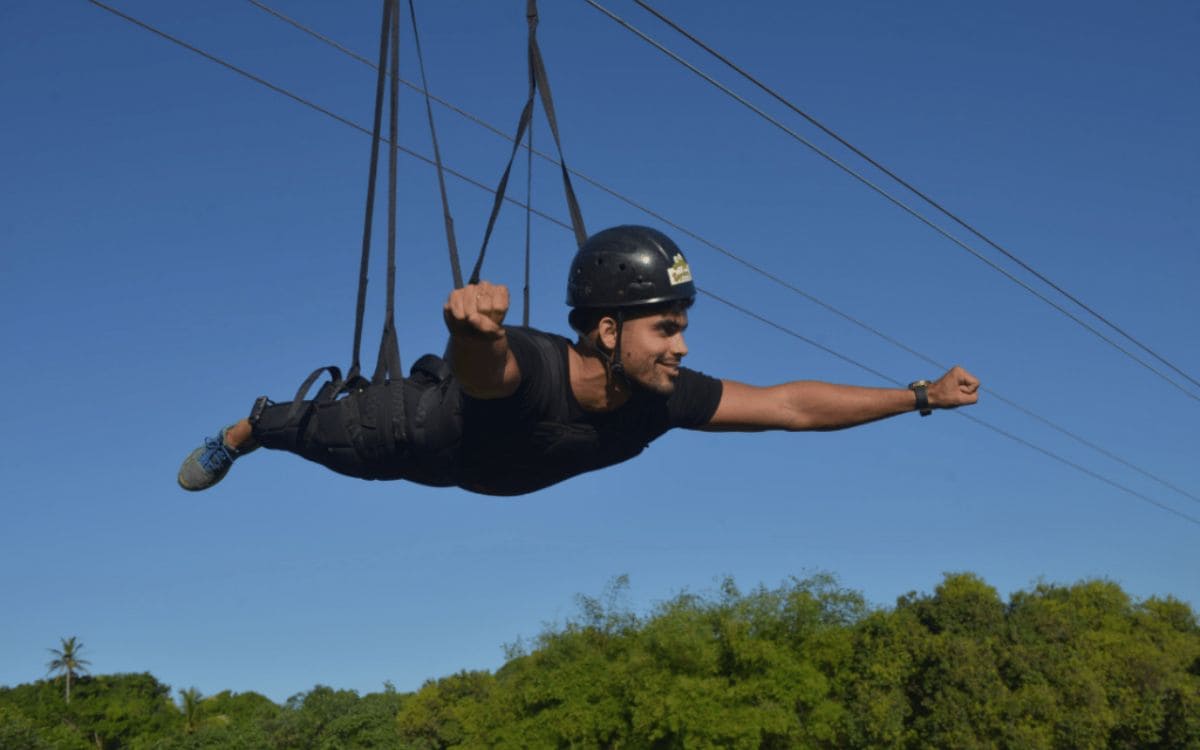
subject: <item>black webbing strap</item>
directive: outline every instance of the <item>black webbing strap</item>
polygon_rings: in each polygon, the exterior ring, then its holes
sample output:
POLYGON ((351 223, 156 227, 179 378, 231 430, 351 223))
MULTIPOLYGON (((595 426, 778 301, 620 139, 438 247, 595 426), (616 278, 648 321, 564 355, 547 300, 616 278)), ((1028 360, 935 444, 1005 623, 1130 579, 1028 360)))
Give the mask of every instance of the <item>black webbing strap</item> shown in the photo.
POLYGON ((462 275, 453 222, 449 206, 444 176, 444 170, 435 128, 430 96, 413 0, 408 0, 410 14, 426 107, 443 210, 445 230, 448 246, 449 257, 455 289, 463 287, 462 275))
POLYGON ((380 46, 373 128, 361 257, 351 366, 347 374, 347 384, 360 377, 360 350, 366 298, 377 171, 385 82, 387 78, 387 58, 394 0, 384 0, 380 39, 380 46))
POLYGON ((625 373, 625 369, 621 357, 621 345, 623 329, 623 325, 625 321, 624 310, 619 308, 616 312, 616 320, 617 324, 615 345, 610 363, 612 374, 619 376, 624 377, 625 373))
POLYGON ((527 0, 527 17, 530 29, 529 38, 529 50, 530 62, 548 124, 549 124, 559 155, 560 166, 563 178, 564 190, 577 243, 580 247, 586 242, 587 236, 580 208, 573 189, 568 168, 563 154, 550 87, 542 56, 536 38, 536 29, 538 21, 536 0, 527 0))
MULTIPOLYGON (((527 154, 526 171, 527 178, 526 189, 524 276, 522 325, 526 327, 530 326, 530 313, 531 239, 532 196, 534 123, 531 121, 528 126, 526 149, 527 154)), ((532 79, 532 70, 528 73, 532 79)))
POLYGON ((482 266, 492 231, 505 195, 508 181, 516 153, 520 147, 520 142, 531 117, 534 101, 532 78, 530 92, 521 114, 511 155, 496 190, 492 209, 486 227, 481 249, 474 266, 468 284, 475 284, 479 282, 482 266))
POLYGON ((316 369, 303 382, 292 401, 286 419, 289 423, 297 416, 304 405, 304 400, 311 387, 320 376, 328 370, 332 379, 321 388, 315 400, 324 400, 336 396, 336 390, 341 388, 343 382, 339 368, 335 366, 329 366, 316 369))
MULTIPOLYGON (((388 381, 389 377, 398 380, 403 378, 397 338, 394 321, 396 260, 395 256, 396 226, 396 203, 398 124, 399 33, 398 0, 384 0, 392 6, 390 28, 390 59, 391 71, 389 93, 389 159, 388 182, 388 258, 385 320, 380 345, 376 368, 372 380, 372 384, 382 384, 388 381)), ((403 425, 403 401, 398 399, 401 414, 396 415, 403 425)))
POLYGON ((497 217, 505 196, 508 181, 514 160, 531 119, 536 95, 540 94, 541 101, 557 148, 563 177, 565 194, 577 243, 580 247, 586 240, 587 236, 578 202, 572 187, 562 148, 547 75, 536 35, 538 20, 536 0, 527 0, 528 48, 530 80, 528 94, 519 122, 511 154, 498 186, 479 255, 468 283, 478 283, 488 243, 497 217))
POLYGON ((525 230, 524 277, 523 296, 523 308, 522 325, 527 328, 530 324, 530 286, 531 264, 531 227, 532 205, 533 131, 533 123, 531 122, 528 127, 527 142, 527 174, 526 197, 525 230))

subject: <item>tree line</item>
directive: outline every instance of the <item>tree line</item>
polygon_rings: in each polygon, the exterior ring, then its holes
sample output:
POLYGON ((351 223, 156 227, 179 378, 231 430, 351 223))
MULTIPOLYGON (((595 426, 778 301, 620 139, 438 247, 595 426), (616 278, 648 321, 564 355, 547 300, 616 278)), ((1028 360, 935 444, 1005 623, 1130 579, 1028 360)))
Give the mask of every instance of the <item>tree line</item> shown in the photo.
POLYGON ((366 695, 319 686, 279 705, 256 693, 202 695, 194 689, 173 692, 150 674, 88 675, 64 665, 64 653, 79 663, 79 642, 66 638, 49 666, 58 676, 0 690, 0 748, 7 750, 307 750, 485 748, 1132 748, 1200 748, 1200 626, 1190 606, 1169 596, 1135 601, 1113 582, 1094 580, 1071 585, 1039 584, 1002 600, 994 588, 972 574, 952 574, 929 594, 909 593, 889 608, 874 608, 824 575, 744 592, 728 579, 714 595, 683 593, 640 616, 619 605, 622 578, 604 598, 581 597, 578 615, 525 643, 507 646, 506 663, 494 672, 468 671, 431 681, 410 694, 387 689, 366 695))

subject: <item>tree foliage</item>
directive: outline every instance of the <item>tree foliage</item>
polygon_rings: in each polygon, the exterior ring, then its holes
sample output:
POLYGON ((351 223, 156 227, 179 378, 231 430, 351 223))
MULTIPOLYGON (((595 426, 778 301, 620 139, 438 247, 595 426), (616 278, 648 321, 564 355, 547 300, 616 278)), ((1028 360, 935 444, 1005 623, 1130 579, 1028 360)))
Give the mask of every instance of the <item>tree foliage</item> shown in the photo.
POLYGON ((714 595, 680 594, 642 617, 621 606, 622 578, 601 598, 580 597, 578 616, 523 645, 509 647, 507 663, 494 673, 466 671, 428 682, 411 695, 388 690, 366 695, 320 686, 278 705, 255 693, 202 695, 192 687, 172 702, 170 689, 147 674, 79 677, 70 704, 54 680, 0 689, 0 749, 309 750, 487 748, 1147 748, 1200 748, 1200 627, 1190 606, 1169 597, 1134 601, 1111 581, 1087 581, 1067 586, 1042 583, 1003 600, 995 589, 971 574, 951 574, 930 594, 906 594, 892 608, 874 608, 824 575, 744 592, 727 580, 714 595))

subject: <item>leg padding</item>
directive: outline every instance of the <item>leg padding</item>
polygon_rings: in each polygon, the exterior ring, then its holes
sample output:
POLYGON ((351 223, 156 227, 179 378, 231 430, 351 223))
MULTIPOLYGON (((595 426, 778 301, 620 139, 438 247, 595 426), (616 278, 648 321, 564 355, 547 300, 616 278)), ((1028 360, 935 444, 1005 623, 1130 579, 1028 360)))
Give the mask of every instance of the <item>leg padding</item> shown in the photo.
POLYGON ((342 474, 365 479, 405 479, 433 486, 455 485, 456 461, 461 425, 461 405, 459 392, 452 380, 437 380, 414 366, 413 377, 400 381, 371 385, 334 401, 302 401, 294 411, 292 402, 275 404, 258 402, 251 418, 254 437, 263 447, 291 452, 342 474))

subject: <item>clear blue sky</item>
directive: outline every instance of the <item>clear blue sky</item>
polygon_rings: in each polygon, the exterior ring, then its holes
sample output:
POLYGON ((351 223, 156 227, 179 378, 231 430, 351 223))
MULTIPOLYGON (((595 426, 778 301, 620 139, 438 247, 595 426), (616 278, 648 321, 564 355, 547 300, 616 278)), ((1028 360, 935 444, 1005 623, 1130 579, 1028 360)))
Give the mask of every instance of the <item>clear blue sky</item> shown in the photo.
MULTIPOLYGON (((881 606, 910 590, 930 591, 947 571, 976 571, 1005 595, 1038 582, 1108 577, 1136 596, 1172 594, 1200 607, 1200 527, 949 413, 905 417, 836 434, 668 435, 636 461, 516 500, 342 478, 286 454, 255 453, 212 492, 187 495, 174 484, 178 462, 204 435, 245 414, 258 394, 286 399, 314 366, 348 362, 369 138, 85 3, 20 0, 0 5, 0 188, 0 301, 6 401, 0 447, 0 685, 37 680, 59 636, 79 636, 96 673, 149 671, 176 688, 256 690, 278 701, 319 683, 365 691, 503 663, 502 646, 573 615, 575 594, 598 594, 615 575, 631 576, 628 604, 641 612, 682 590, 703 591, 728 574, 745 587, 828 570, 881 606)), ((662 9, 1192 375, 1200 374, 1200 209, 1196 176, 1200 171, 1200 12, 1194 3, 746 3, 661 1, 662 9)), ((965 364, 992 389, 1194 495, 1200 494, 1200 402, 1140 367, 580 2, 544 2, 541 35, 570 164, 939 361, 965 364)), ((184 3, 114 0, 118 7, 361 123, 370 122, 373 72, 244 2, 184 3)), ((419 5, 432 90, 485 119, 510 130, 525 92, 523 2, 448 1, 419 5)), ((692 314, 689 365, 714 375, 761 384, 800 378, 882 385, 874 376, 703 297, 692 314)), ((922 362, 683 236, 699 284, 902 382, 940 374, 922 362)), ((433 170, 402 156, 400 343, 406 363, 444 344, 439 308, 449 286, 433 170)), ((1200 504, 1075 443, 988 396, 971 413, 1195 518, 1200 504)), ((564 279, 573 244, 569 231, 535 218, 534 324, 565 333, 564 279)), ((368 56, 375 51, 379 4, 278 0, 279 8, 368 56)), ((438 108, 445 161, 477 179, 494 184, 508 152, 504 140, 438 108)), ((713 71, 822 146, 830 140, 709 62, 627 0, 610 7, 713 71)), ((498 227, 486 277, 519 288, 524 214, 508 208, 498 227)), ((462 246, 473 258, 489 205, 484 192, 452 178, 449 185, 462 246)), ((579 182, 588 228, 653 220, 579 182)), ((534 204, 559 218, 566 215, 554 167, 536 166, 534 204)), ((404 144, 429 153, 420 99, 404 92, 404 144)), ((381 301, 373 294, 367 350, 375 349, 381 301)), ((406 31, 402 67, 417 78, 406 31)))

